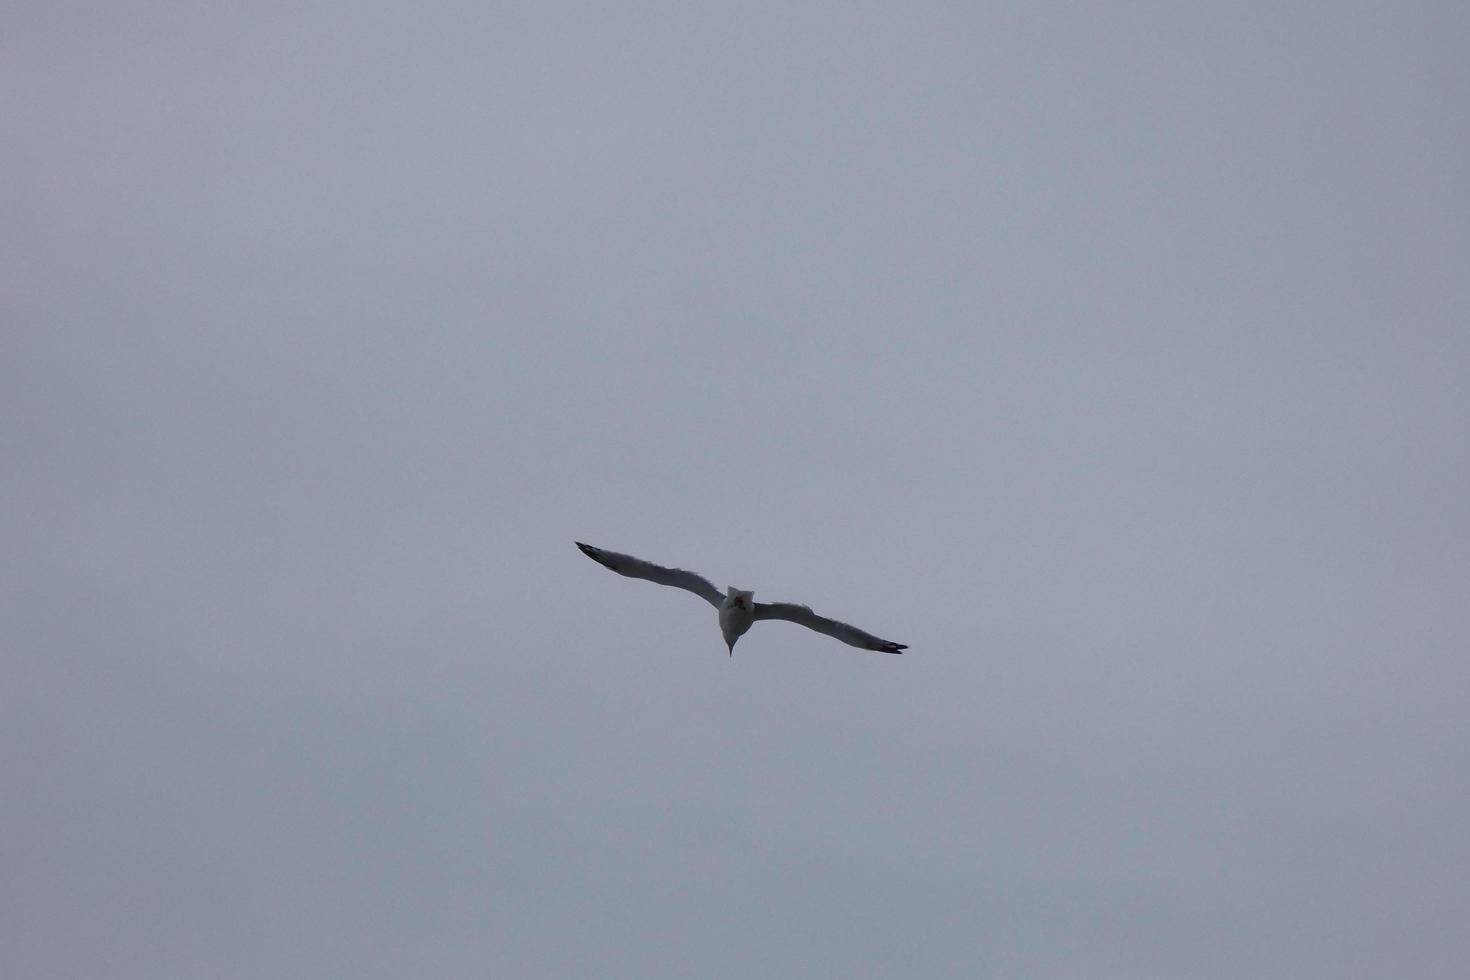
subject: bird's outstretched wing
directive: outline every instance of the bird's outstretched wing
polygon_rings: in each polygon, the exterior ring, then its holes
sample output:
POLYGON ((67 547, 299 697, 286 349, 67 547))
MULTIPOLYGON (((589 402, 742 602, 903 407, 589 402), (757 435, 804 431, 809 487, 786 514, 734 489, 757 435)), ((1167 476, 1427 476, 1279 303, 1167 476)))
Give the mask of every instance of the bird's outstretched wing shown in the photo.
POLYGON ((664 567, 629 555, 613 552, 576 542, 579 549, 590 558, 607 568, 622 575, 648 580, 658 584, 680 588, 692 592, 719 609, 725 597, 712 583, 698 574, 684 570, 664 567))
POLYGON ((896 654, 907 648, 907 645, 884 640, 850 625, 818 615, 806 606, 789 603, 758 603, 754 607, 754 619, 758 621, 774 619, 790 621, 835 638, 850 645, 864 649, 896 654))

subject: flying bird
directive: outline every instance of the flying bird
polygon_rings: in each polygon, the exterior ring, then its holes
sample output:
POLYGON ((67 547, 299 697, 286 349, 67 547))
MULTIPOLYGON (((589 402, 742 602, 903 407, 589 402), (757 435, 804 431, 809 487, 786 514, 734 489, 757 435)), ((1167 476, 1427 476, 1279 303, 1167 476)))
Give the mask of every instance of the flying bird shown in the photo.
POLYGON ((576 542, 578 548, 592 560, 619 574, 690 591, 717 608, 720 628, 730 654, 736 641, 747 632, 755 621, 777 619, 796 623, 862 649, 897 654, 906 649, 907 645, 884 640, 850 625, 818 615, 806 606, 789 603, 756 603, 753 598, 755 592, 728 587, 723 595, 710 581, 693 572, 660 566, 629 555, 618 553, 576 542))

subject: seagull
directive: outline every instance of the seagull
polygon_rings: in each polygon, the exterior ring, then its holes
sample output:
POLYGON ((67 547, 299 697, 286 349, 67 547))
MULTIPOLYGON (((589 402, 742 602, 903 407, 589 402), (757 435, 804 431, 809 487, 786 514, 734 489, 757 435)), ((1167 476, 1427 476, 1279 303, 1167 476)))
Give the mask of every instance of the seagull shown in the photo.
POLYGON ((753 598, 755 592, 728 587, 724 595, 706 578, 690 571, 665 567, 634 557, 576 542, 577 546, 588 558, 619 574, 689 591, 713 605, 718 611, 719 625, 729 653, 733 657, 733 646, 755 621, 777 619, 793 622, 862 649, 895 654, 907 649, 907 645, 884 640, 850 625, 818 615, 807 606, 788 603, 756 603, 753 598))

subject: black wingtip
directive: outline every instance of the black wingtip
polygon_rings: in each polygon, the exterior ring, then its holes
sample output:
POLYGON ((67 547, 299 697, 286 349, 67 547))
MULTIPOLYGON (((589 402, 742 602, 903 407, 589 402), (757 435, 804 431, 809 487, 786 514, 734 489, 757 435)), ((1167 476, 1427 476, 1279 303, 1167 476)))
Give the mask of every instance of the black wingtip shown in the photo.
POLYGON ((604 567, 613 568, 615 571, 615 567, 607 558, 604 552, 593 546, 580 542, 575 542, 580 550, 588 557, 604 567))
POLYGON ((908 649, 908 646, 904 644, 894 643, 888 643, 885 648, 885 652, 896 654, 901 654, 903 650, 908 649))

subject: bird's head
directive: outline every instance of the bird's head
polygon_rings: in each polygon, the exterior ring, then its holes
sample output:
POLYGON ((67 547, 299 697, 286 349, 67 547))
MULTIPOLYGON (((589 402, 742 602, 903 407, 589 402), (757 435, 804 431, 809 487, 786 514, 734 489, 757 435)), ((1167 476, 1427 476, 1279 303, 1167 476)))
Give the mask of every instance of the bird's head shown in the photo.
POLYGON ((727 587, 726 604, 735 608, 753 612, 754 604, 754 590, 740 590, 733 587, 727 587))

